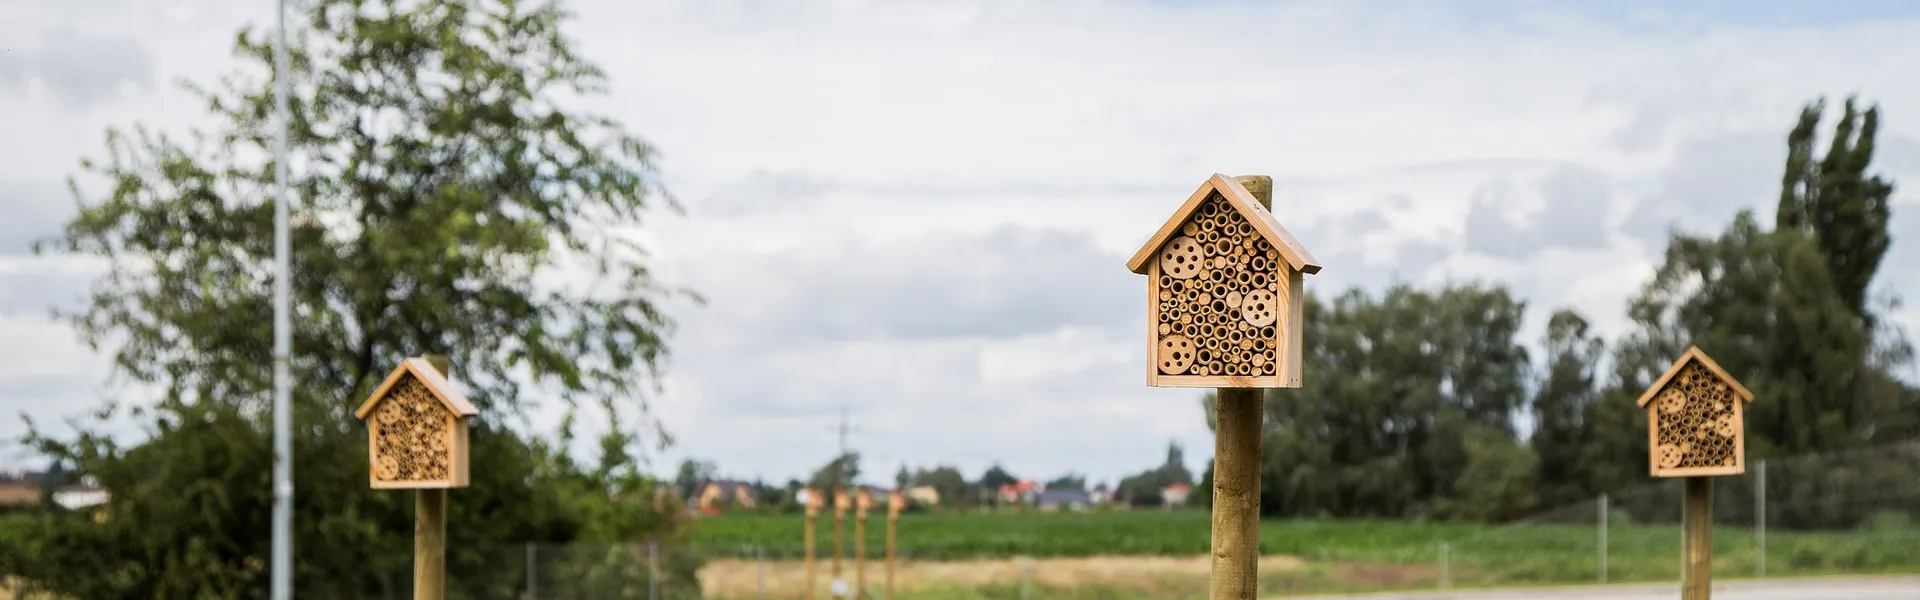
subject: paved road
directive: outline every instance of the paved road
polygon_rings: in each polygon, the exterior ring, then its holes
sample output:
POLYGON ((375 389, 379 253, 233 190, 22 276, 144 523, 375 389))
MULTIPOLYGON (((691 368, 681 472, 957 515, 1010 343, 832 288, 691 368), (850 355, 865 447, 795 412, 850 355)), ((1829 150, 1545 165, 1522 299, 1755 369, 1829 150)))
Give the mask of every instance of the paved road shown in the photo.
MULTIPOLYGON (((1848 577, 1844 578, 1823 578, 1715 581, 1713 599, 1721 600, 1920 600, 1920 577, 1848 577)), ((1365 600, 1514 600, 1527 599, 1560 600, 1650 600, 1679 598, 1677 583, 1500 590, 1458 590, 1446 592, 1432 592, 1309 597, 1314 599, 1365 600)), ((1293 597, 1289 600, 1306 600, 1302 597, 1293 597)))

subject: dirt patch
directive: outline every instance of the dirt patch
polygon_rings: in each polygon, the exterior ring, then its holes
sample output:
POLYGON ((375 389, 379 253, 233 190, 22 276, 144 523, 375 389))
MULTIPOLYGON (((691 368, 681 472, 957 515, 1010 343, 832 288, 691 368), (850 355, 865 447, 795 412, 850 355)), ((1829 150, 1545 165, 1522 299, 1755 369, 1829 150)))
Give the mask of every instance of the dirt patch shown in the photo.
MULTIPOLYGON (((1033 559, 1031 580, 1035 585, 1066 588, 1097 584, 1124 587, 1150 588, 1189 581, 1204 582, 1210 570, 1210 558, 1204 555, 1188 557, 1145 557, 1129 556, 1033 559)), ((753 597, 758 583, 763 581, 767 594, 796 593, 806 588, 804 561, 766 561, 758 565, 753 560, 723 559, 708 562, 700 574, 703 590, 711 597, 753 597)), ((902 591, 935 585, 977 586, 991 584, 1010 584, 1019 582, 1024 562, 1014 559, 952 561, 898 561, 895 566, 895 588, 902 591)), ((1300 569, 1305 563, 1293 556, 1262 556, 1259 567, 1262 573, 1277 573, 1300 569)), ((871 560, 865 567, 865 588, 879 591, 886 583, 885 563, 871 560)), ((816 561, 815 585, 824 591, 831 580, 831 561, 816 561)), ((843 577, 853 584, 857 574, 854 563, 843 563, 843 577)))

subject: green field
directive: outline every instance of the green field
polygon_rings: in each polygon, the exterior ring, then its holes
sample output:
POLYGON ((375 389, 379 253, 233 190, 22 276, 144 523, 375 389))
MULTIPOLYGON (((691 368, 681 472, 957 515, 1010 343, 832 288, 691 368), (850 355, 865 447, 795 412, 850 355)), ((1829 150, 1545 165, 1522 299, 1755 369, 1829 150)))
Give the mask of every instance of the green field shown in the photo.
MULTIPOLYGON (((1346 520, 1270 520, 1262 523, 1262 554, 1296 556, 1305 562, 1296 572, 1263 574, 1265 590, 1344 591, 1437 585, 1441 574, 1441 542, 1449 543, 1445 574, 1458 587, 1593 583, 1599 580, 1599 531, 1594 524, 1499 526, 1458 523, 1346 520)), ((899 531, 899 556, 918 560, 961 561, 1017 557, 1204 556, 1209 546, 1209 516, 1203 511, 1088 513, 1084 514, 935 514, 903 516, 899 531)), ((1901 520, 1847 531, 1798 532, 1774 531, 1767 535, 1767 576, 1920 572, 1920 529, 1901 520)), ((802 554, 803 524, 800 516, 735 515, 699 520, 694 539, 709 556, 747 556, 756 545, 770 558, 789 559, 802 554)), ((1615 525, 1608 528, 1607 576, 1610 582, 1678 580, 1679 528, 1675 525, 1615 525)), ((1752 530, 1726 526, 1715 530, 1715 577, 1753 577, 1758 569, 1757 545, 1752 530)), ((875 558, 884 554, 884 518, 869 519, 866 551, 875 558)), ((832 517, 817 521, 817 552, 825 558, 832 544, 832 517)), ((853 525, 849 522, 847 547, 851 550, 853 525)))

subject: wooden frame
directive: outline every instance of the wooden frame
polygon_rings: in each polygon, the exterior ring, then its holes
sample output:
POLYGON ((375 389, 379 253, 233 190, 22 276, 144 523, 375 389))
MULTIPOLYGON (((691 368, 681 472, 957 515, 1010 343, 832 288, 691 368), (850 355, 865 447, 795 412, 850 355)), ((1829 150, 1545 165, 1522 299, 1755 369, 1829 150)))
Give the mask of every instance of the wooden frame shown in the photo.
MULTIPOLYGON (((1216 173, 1200 186, 1127 262, 1130 271, 1148 276, 1147 385, 1157 387, 1224 388, 1297 388, 1302 386, 1302 367, 1304 307, 1304 276, 1322 270, 1311 254, 1281 225, 1254 194, 1234 178, 1216 173), (1161 330, 1164 274, 1162 260, 1154 259, 1171 243, 1194 231, 1191 218, 1216 197, 1236 216, 1241 232, 1253 234, 1244 239, 1246 248, 1261 240, 1278 259, 1254 277, 1270 281, 1265 287, 1248 294, 1247 298, 1266 293, 1277 305, 1244 339, 1246 343, 1259 343, 1271 348, 1271 359, 1261 349, 1254 361, 1254 374, 1163 374, 1159 346, 1168 339, 1191 340, 1195 345, 1220 343, 1218 339, 1201 339, 1191 333, 1170 335, 1161 330), (1264 373, 1264 362, 1272 360, 1272 374, 1264 373), (1272 337, 1262 332, 1271 320, 1272 337)), ((1212 271, 1223 271, 1244 277, 1248 269, 1242 260, 1228 263, 1213 263, 1212 271)), ((1241 292, 1235 291, 1226 306, 1231 313, 1239 306, 1241 292)), ((1237 254, 1241 251, 1233 244, 1226 245, 1237 254)), ((1268 263, 1262 256, 1255 264, 1268 263)), ((1176 280, 1174 290, 1183 285, 1176 280)))
POLYGON ((369 484, 374 489, 440 489, 466 487, 470 482, 468 418, 478 415, 477 408, 462 394, 426 359, 416 357, 403 360, 354 413, 356 418, 368 422, 369 484), (381 423, 368 420, 378 406, 389 398, 398 385, 407 380, 418 381, 442 410, 440 418, 444 420, 444 456, 448 466, 446 478, 422 480, 382 480, 378 475, 379 463, 383 456, 379 442, 386 434, 381 423))
MULTIPOLYGON (((1744 473, 1744 405, 1751 403, 1753 394, 1696 346, 1688 348, 1636 401, 1637 406, 1645 410, 1648 416, 1649 466, 1650 475, 1663 478, 1738 475, 1744 473), (1667 391, 1676 378, 1691 365, 1698 365, 1720 384, 1724 384, 1733 397, 1729 408, 1732 416, 1731 465, 1682 467, 1664 467, 1660 465, 1659 434, 1662 417, 1658 406, 1653 402, 1656 397, 1667 391)), ((1689 397, 1688 402, 1704 401, 1689 397)))

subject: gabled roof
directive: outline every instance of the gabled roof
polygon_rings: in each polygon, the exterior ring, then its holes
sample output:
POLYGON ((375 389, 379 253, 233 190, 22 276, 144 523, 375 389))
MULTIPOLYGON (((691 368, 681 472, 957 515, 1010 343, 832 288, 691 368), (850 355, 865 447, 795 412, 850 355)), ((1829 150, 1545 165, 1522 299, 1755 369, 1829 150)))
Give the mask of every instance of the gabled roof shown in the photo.
POLYGON ((474 416, 478 414, 477 408, 462 394, 424 358, 414 357, 405 359, 374 391, 369 397, 355 412, 355 417, 363 421, 371 411, 401 379, 403 375, 411 373, 450 410, 463 417, 474 416))
POLYGON ((1696 346, 1692 346, 1657 380, 1649 388, 1637 401, 1638 406, 1643 407, 1665 388, 1669 381, 1680 373, 1689 362, 1697 361, 1710 372, 1730 386, 1743 402, 1751 403, 1754 395, 1696 346))
POLYGON ((1148 273, 1149 261, 1177 232, 1194 211, 1198 209, 1213 192, 1217 192, 1246 219, 1251 223, 1255 231, 1265 238, 1295 270, 1305 274, 1317 274, 1322 268, 1308 251, 1300 244, 1246 188, 1233 178, 1217 173, 1211 177, 1178 209, 1128 262, 1128 268, 1136 274, 1148 273))

